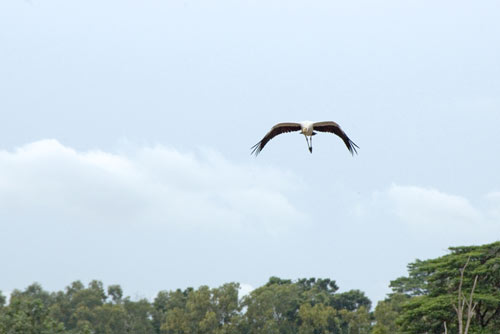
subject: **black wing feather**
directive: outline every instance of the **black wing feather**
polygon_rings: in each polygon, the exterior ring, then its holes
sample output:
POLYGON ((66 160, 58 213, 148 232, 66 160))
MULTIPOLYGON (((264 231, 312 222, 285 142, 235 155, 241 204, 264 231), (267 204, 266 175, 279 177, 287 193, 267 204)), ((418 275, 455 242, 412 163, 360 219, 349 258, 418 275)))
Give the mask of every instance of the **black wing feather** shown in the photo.
POLYGON ((297 131, 301 130, 301 125, 298 123, 293 123, 290 122, 286 123, 279 123, 273 126, 271 130, 263 137, 263 139, 256 144, 251 148, 252 150, 251 154, 255 154, 256 156, 261 152, 264 147, 271 139, 280 134, 284 133, 297 131))
POLYGON ((340 137, 343 141, 347 147, 351 154, 357 153, 356 147, 357 148, 359 148, 345 133, 340 127, 338 124, 332 121, 327 121, 323 122, 317 122, 313 124, 313 129, 316 131, 333 133, 340 137))

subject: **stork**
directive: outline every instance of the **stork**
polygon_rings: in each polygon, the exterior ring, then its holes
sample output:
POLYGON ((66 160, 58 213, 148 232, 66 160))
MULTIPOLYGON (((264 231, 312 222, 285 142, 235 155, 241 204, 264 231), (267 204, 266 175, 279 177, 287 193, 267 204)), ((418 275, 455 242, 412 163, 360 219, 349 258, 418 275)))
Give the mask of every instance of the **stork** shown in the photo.
POLYGON ((312 153, 312 136, 316 135, 316 131, 333 133, 340 137, 343 141, 352 155, 357 152, 356 148, 359 148, 345 133, 338 124, 332 121, 313 122, 311 121, 302 121, 304 122, 297 123, 291 122, 279 123, 273 126, 269 132, 256 144, 251 148, 252 150, 251 154, 258 155, 269 141, 276 136, 285 133, 298 131, 305 136, 309 151, 312 153))

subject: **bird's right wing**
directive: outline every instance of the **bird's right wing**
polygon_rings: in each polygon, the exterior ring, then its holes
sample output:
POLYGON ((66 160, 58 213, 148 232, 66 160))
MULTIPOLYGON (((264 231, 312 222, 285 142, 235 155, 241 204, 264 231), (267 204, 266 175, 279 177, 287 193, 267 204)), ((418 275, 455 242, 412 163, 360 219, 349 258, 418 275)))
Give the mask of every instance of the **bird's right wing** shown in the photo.
POLYGON ((298 123, 287 122, 285 123, 279 123, 273 126, 271 130, 263 137, 261 141, 256 144, 251 148, 252 150, 251 154, 255 153, 256 157, 264 147, 271 139, 280 134, 290 132, 297 131, 301 130, 301 125, 298 123))
POLYGON ((357 152, 356 148, 359 148, 345 133, 337 123, 332 121, 324 121, 322 122, 315 122, 313 125, 313 129, 322 132, 327 132, 335 134, 341 138, 352 155, 357 152))

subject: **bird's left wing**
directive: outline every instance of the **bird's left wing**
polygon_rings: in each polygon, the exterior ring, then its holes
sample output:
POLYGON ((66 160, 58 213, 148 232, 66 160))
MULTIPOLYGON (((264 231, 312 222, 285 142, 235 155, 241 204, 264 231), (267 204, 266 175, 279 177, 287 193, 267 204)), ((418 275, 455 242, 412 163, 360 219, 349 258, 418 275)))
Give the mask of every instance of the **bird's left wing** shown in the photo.
POLYGON ((290 132, 297 131, 301 130, 301 126, 299 123, 288 122, 284 123, 279 123, 273 126, 271 130, 265 135, 261 141, 256 144, 251 148, 252 150, 251 154, 255 154, 257 156, 267 143, 274 137, 280 134, 290 132))
POLYGON ((351 154, 357 153, 356 148, 359 148, 345 133, 336 122, 330 121, 323 121, 321 122, 317 122, 313 123, 313 129, 317 131, 334 133, 341 138, 347 147, 351 154))

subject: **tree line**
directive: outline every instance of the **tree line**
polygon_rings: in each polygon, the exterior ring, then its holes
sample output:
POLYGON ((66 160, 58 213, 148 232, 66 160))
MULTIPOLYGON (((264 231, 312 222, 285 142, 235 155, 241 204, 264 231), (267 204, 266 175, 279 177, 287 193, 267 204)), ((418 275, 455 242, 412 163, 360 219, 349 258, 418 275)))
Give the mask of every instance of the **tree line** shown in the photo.
POLYGON ((500 242, 479 246, 449 247, 450 253, 439 258, 422 261, 418 260, 408 265, 408 276, 399 278, 389 282, 392 292, 385 300, 378 303, 374 312, 375 322, 372 334, 413 333, 430 333, 434 334, 449 333, 465 334, 469 333, 496 334, 500 333, 500 242), (466 332, 466 323, 469 325, 466 332))
POLYGON ((120 285, 110 285, 105 288, 102 282, 95 280, 86 285, 79 281, 73 282, 62 291, 52 292, 45 291, 37 282, 22 290, 13 290, 7 303, 7 298, 0 293, 0 334, 92 334, 121 334, 130 333, 153 334, 262 334, 342 334, 453 333, 466 334, 465 328, 471 333, 500 333, 500 242, 481 246, 452 247, 448 255, 424 261, 417 260, 408 265, 408 276, 398 278, 390 283, 392 292, 371 311, 371 302, 360 289, 339 293, 336 281, 329 279, 306 278, 294 280, 271 277, 266 284, 241 297, 238 283, 227 283, 215 288, 205 287, 160 291, 152 301, 146 299, 134 300, 124 296, 120 285))

